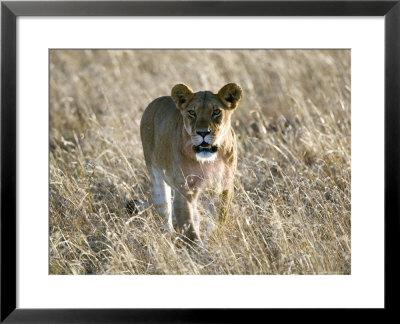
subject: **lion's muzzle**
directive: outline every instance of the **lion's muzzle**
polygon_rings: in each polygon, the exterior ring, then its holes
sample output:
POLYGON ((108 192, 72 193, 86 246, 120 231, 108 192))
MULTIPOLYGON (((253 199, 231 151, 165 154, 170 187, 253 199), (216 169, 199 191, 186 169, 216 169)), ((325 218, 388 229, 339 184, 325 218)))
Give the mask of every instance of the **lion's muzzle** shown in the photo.
POLYGON ((218 148, 218 146, 216 145, 212 145, 204 141, 199 145, 194 145, 193 148, 195 153, 207 152, 208 153, 213 153, 217 152, 218 148))

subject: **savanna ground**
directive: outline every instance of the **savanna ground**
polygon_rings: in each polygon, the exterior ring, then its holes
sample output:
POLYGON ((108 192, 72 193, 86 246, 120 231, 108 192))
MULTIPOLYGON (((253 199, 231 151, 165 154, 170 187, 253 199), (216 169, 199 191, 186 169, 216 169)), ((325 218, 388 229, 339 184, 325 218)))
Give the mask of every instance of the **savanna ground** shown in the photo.
POLYGON ((350 50, 51 50, 50 55, 50 151, 49 274, 350 274, 351 268, 350 126, 350 50), (207 210, 201 209, 203 234, 207 233, 204 248, 194 250, 178 243, 175 237, 162 233, 162 223, 151 204, 149 193, 149 178, 144 162, 139 130, 141 115, 148 104, 157 97, 170 94, 171 88, 178 83, 187 83, 194 91, 205 90, 217 91, 228 82, 236 82, 243 87, 243 98, 233 117, 233 126, 238 138, 238 170, 235 181, 235 194, 227 222, 207 232, 207 225, 213 221, 207 210))

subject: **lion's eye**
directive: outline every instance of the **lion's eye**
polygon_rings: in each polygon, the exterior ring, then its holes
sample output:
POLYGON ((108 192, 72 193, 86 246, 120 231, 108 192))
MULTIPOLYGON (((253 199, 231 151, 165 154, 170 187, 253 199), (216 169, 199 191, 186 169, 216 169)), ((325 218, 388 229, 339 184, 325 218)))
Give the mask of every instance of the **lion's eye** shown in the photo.
POLYGON ((189 110, 188 112, 189 116, 194 117, 196 116, 196 114, 194 110, 189 110))
POLYGON ((221 110, 217 109, 213 111, 213 116, 216 117, 220 115, 221 114, 221 110))

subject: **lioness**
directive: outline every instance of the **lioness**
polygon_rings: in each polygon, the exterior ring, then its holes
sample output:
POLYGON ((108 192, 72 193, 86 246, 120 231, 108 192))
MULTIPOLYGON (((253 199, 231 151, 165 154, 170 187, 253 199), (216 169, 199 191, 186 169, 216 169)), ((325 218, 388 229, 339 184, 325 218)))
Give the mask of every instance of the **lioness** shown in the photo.
POLYGON ((151 181, 151 190, 153 203, 157 211, 163 218, 168 229, 173 231, 172 218, 172 208, 178 230, 186 236, 189 240, 201 242, 199 231, 199 221, 196 211, 196 205, 199 194, 205 189, 211 189, 219 195, 217 220, 224 219, 228 211, 232 199, 233 189, 233 179, 236 168, 237 156, 236 137, 231 125, 231 116, 241 98, 242 90, 240 86, 234 83, 229 83, 220 89, 217 94, 207 91, 200 91, 195 93, 187 86, 183 84, 177 84, 172 88, 171 95, 158 98, 149 104, 144 113, 141 120, 140 131, 146 165, 148 169, 151 181), (171 186, 174 190, 174 196, 173 205, 171 210, 171 186))

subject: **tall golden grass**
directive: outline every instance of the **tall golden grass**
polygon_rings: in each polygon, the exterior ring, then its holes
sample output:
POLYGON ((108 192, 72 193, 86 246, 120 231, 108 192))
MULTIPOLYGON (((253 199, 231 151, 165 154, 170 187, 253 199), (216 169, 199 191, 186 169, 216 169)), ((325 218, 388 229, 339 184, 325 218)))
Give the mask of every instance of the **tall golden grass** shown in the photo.
POLYGON ((350 50, 51 50, 50 55, 50 153, 49 274, 349 274, 351 270, 350 127, 350 50), (238 137, 238 170, 235 181, 235 193, 227 223, 210 230, 213 220, 207 209, 201 207, 202 233, 206 233, 204 248, 194 250, 176 242, 176 237, 162 232, 162 222, 152 206, 149 194, 149 179, 144 163, 139 131, 141 115, 148 104, 157 97, 168 94, 175 83, 186 83, 196 91, 205 89, 215 91, 228 82, 236 82, 243 87, 243 99, 233 118, 233 126, 238 137))

